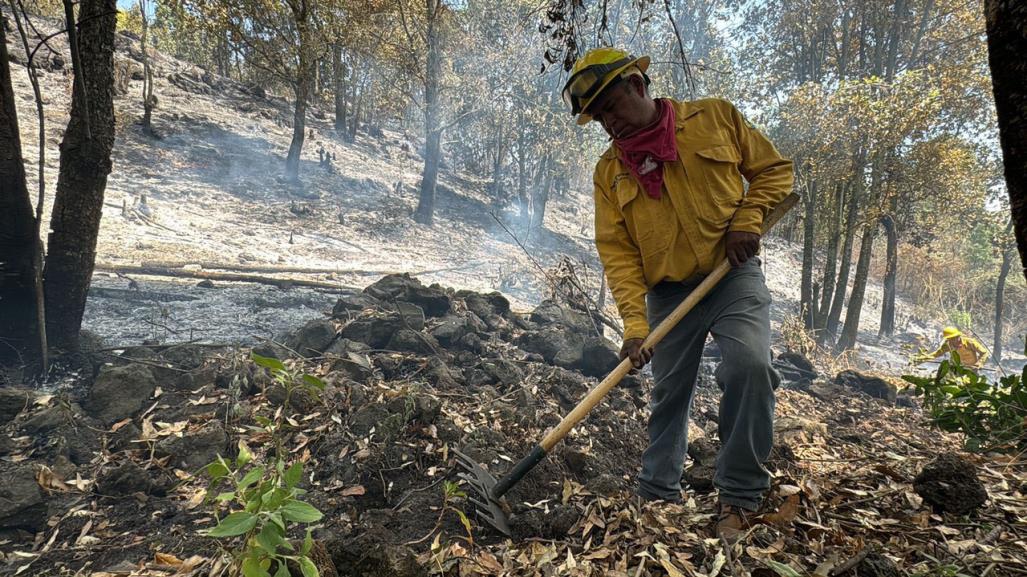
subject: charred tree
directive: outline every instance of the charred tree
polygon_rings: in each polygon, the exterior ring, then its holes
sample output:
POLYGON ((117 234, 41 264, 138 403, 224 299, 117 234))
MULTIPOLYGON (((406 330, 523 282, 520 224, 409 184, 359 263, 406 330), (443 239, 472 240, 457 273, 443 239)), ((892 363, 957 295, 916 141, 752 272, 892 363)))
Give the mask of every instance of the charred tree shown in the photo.
POLYGON ((821 285, 822 289, 819 307, 815 317, 815 332, 820 335, 825 330, 830 310, 830 305, 834 294, 838 251, 838 239, 841 233, 841 218, 845 197, 845 186, 837 183, 834 205, 832 209, 830 233, 828 239, 828 246, 826 250, 826 258, 821 285))
POLYGON ((107 178, 111 170, 111 152, 114 142, 115 122, 113 102, 113 61, 116 19, 116 0, 83 0, 80 4, 78 23, 78 43, 79 63, 75 70, 70 119, 60 147, 60 165, 44 272, 47 334, 52 346, 66 350, 77 350, 79 331, 95 260, 95 251, 107 178))
POLYGON ((1011 219, 999 244, 1002 260, 996 286, 995 304, 994 339, 993 351, 994 359, 997 364, 1001 363, 1003 351, 1004 328, 1003 324, 1004 306, 1004 295, 1007 278, 1010 271, 1014 255, 1013 251, 1014 247, 1011 243, 1006 246, 1005 239, 1012 231, 1013 223, 1011 219))
POLYGON ((856 164, 847 210, 844 238, 840 257, 841 259, 840 268, 831 307, 822 339, 833 338, 837 334, 837 330, 844 304, 851 264, 852 245, 854 241, 857 215, 864 187, 863 178, 864 160, 861 151, 859 160, 856 164))
POLYGON ((148 45, 147 41, 149 24, 146 9, 147 4, 145 0, 140 0, 139 7, 141 17, 142 31, 140 44, 142 57, 143 69, 142 103, 144 109, 144 113, 142 121, 142 128, 145 134, 152 136, 154 135, 152 127, 152 114, 153 110, 156 106, 156 98, 153 93, 153 74, 148 51, 148 45))
POLYGON ((336 44, 332 49, 333 80, 334 84, 334 107, 335 111, 334 126, 337 135, 345 134, 347 122, 346 89, 345 77, 346 75, 345 65, 342 58, 342 45, 336 44))
POLYGON ((293 134, 286 160, 285 174, 286 180, 295 181, 299 179, 300 160, 305 137, 305 115, 313 80, 313 68, 316 61, 313 55, 312 41, 310 27, 310 5, 304 0, 294 0, 289 2, 296 27, 299 41, 298 54, 298 65, 293 83, 295 100, 294 105, 293 134))
POLYGON ((39 243, 27 185, 8 53, 5 27, 0 25, 0 366, 21 365, 40 354, 38 344, 39 328, 36 316, 36 292, 35 269, 36 251, 39 243))
POLYGON ((1027 51, 1027 4, 1020 0, 984 0, 990 65, 1003 156, 1006 186, 1010 201, 1010 208, 1023 274, 1027 279, 1027 84, 1023 81, 1027 76, 1027 60, 1023 59, 1027 51))
POLYGON ((809 184, 805 199, 805 211, 803 225, 803 252, 800 295, 800 312, 804 321, 804 325, 807 330, 812 330, 815 326, 815 318, 816 308, 813 285, 814 248, 816 189, 816 182, 812 180, 809 184))
POLYGON ((424 105, 425 129, 425 146, 424 165, 418 205, 413 216, 414 220, 423 224, 431 225, 433 221, 436 189, 441 153, 441 134, 442 136, 440 91, 441 85, 441 57, 440 20, 443 7, 443 0, 425 0, 427 11, 427 60, 425 80, 424 105))
POLYGON ((872 224, 864 227, 856 270, 853 282, 853 286, 847 307, 845 321, 842 332, 836 345, 836 350, 840 352, 855 347, 858 333, 858 328, 869 272, 874 236, 876 229, 876 225, 872 224))
POLYGON ((895 326, 895 314, 896 286, 898 258, 898 235, 895 221, 889 214, 881 217, 880 222, 885 231, 887 241, 886 256, 886 269, 883 284, 883 299, 880 325, 878 337, 889 337, 894 334, 895 326))

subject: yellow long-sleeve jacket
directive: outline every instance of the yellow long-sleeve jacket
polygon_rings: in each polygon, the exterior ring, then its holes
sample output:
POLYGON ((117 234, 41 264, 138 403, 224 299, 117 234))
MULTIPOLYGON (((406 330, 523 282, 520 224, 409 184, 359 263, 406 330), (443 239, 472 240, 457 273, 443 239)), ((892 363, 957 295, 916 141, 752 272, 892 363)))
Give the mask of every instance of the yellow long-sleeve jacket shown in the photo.
POLYGON ((977 339, 963 335, 952 339, 947 340, 936 350, 923 356, 924 360, 937 358, 949 352, 954 352, 959 356, 960 364, 966 367, 981 368, 987 360, 989 356, 988 350, 977 339))
POLYGON ((619 158, 615 143, 600 157, 594 172, 595 226, 596 245, 625 328, 624 339, 643 338, 649 335, 645 299, 648 290, 661 281, 681 281, 710 273, 725 256, 724 239, 726 231, 760 232, 764 216, 791 191, 793 184, 792 162, 782 157, 768 139, 750 125, 731 103, 717 98, 689 102, 672 102, 675 108, 678 160, 664 164, 664 188, 660 199, 651 199, 619 158), (748 182, 747 192, 742 179, 748 182))

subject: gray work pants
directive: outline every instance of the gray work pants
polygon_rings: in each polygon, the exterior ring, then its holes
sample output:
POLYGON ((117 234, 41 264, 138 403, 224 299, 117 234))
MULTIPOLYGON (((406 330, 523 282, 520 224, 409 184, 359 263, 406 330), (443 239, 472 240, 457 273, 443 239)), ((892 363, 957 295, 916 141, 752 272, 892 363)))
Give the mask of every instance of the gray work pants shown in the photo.
MULTIPOLYGON (((648 429, 650 444, 643 454, 638 493, 648 499, 680 500, 681 479, 687 448, 687 426, 699 365, 708 333, 712 333, 722 353, 722 361, 714 373, 722 393, 718 422, 721 447, 717 460, 714 481, 722 502, 751 510, 757 510, 763 494, 770 486, 770 475, 764 465, 770 454, 773 442, 774 391, 780 383, 780 377, 771 365, 769 312, 772 301, 756 256, 730 272, 666 336, 655 348, 652 364, 654 380, 648 429)), ((660 283, 647 294, 648 321, 655 328, 699 283, 660 283)))

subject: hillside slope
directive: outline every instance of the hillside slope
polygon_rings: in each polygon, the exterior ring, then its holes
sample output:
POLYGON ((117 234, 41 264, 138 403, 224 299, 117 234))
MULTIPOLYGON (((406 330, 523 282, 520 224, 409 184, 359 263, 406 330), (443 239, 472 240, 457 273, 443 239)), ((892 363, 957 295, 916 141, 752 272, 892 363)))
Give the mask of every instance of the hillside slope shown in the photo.
MULTIPOLYGON (((351 145, 336 138, 329 113, 315 105, 310 112, 299 185, 282 181, 281 175, 291 136, 289 101, 159 54, 154 56, 158 107, 153 118, 158 140, 141 131, 141 56, 137 41, 119 33, 116 62, 121 80, 116 104, 118 131, 97 250, 99 267, 85 325, 116 344, 138 343, 142 339, 240 341, 276 334, 333 302, 331 296, 315 290, 217 282, 215 290, 196 289, 194 280, 104 273, 105 265, 159 265, 249 269, 274 278, 305 278, 357 289, 387 272, 411 272, 424 281, 477 291, 501 290, 521 311, 539 302, 548 288, 538 265, 551 268, 563 254, 583 265, 588 290, 599 292, 598 263, 591 237, 591 191, 578 190, 549 202, 544 230, 520 246, 505 228, 522 237, 514 209, 497 210, 486 195, 486 181, 445 169, 440 177, 435 226, 418 225, 409 217, 415 206, 422 162, 415 137, 388 130, 376 137, 361 132, 351 145), (320 151, 333 155, 330 169, 318 165, 320 151), (500 225, 492 215, 495 211, 506 224, 500 225), (272 269, 292 269, 277 275, 272 269)), ((42 51, 38 55, 47 117, 47 178, 50 197, 56 180, 59 142, 69 107, 71 75, 65 58, 42 51)), ((775 298, 774 327, 795 314, 801 266, 799 247, 771 239, 763 252, 768 282, 775 298)), ((23 67, 13 67, 28 174, 36 178, 37 128, 32 92, 23 67)), ((907 303, 899 301, 900 343, 928 342, 939 327, 916 322, 907 303)), ((905 353, 890 343, 861 346, 866 361, 895 371, 905 364, 905 353)), ((873 343, 879 316, 880 284, 870 283, 860 343, 873 343)), ((15 64, 24 60, 24 50, 11 43, 15 64)), ((67 49, 60 36, 50 42, 59 51, 67 49)), ((46 32, 47 21, 36 22, 46 32)))

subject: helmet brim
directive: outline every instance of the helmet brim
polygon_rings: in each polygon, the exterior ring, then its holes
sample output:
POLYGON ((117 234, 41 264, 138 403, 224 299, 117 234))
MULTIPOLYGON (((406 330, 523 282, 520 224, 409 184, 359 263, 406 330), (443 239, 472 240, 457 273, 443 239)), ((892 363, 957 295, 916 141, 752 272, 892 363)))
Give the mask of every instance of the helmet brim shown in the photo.
POLYGON ((597 98, 598 98, 614 79, 618 78, 623 71, 628 69, 633 66, 637 66, 644 76, 645 75, 651 62, 650 56, 641 56, 626 64, 622 67, 610 74, 609 78, 605 80, 592 98, 583 106, 584 110, 576 117, 576 124, 583 127, 594 119, 587 111, 588 106, 597 98))

